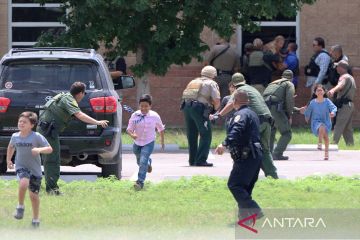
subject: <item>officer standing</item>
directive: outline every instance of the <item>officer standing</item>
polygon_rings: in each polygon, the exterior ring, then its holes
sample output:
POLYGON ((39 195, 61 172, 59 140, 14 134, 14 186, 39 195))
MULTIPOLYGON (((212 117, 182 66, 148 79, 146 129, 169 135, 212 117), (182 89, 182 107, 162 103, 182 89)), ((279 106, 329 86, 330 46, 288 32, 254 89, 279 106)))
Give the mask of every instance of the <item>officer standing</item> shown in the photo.
MULTIPOLYGON (((237 91, 244 91, 248 94, 249 100, 249 105, 250 109, 254 111, 258 116, 260 120, 260 140, 263 151, 263 160, 261 164, 261 168, 264 172, 266 176, 270 176, 275 179, 278 179, 277 170, 273 162, 272 156, 270 150, 271 125, 273 124, 273 121, 271 113, 259 91, 253 87, 245 83, 244 76, 240 73, 235 73, 232 77, 232 84, 236 87, 237 91)), ((217 115, 221 117, 227 114, 227 112, 234 108, 232 103, 234 102, 233 96, 221 112, 217 115)))
POLYGON ((342 134, 343 135, 346 145, 354 145, 352 121, 354 109, 353 98, 354 100, 356 89, 356 84, 354 79, 348 72, 349 68, 348 61, 342 60, 338 62, 336 69, 340 77, 337 85, 328 92, 328 95, 331 97, 337 93, 334 103, 338 108, 338 112, 336 118, 336 122, 334 128, 333 143, 338 144, 342 134))
POLYGON ((209 153, 212 136, 211 121, 210 123, 209 116, 210 112, 219 108, 220 104, 220 95, 218 85, 214 80, 217 75, 216 69, 211 66, 205 66, 201 71, 201 77, 193 80, 189 83, 183 93, 182 99, 183 99, 181 110, 184 112, 189 150, 189 162, 190 166, 203 166, 210 167, 214 164, 206 162, 209 153), (200 140, 198 144, 199 133, 200 135, 200 140))
POLYGON ((260 137, 259 133, 260 123, 256 113, 248 107, 249 100, 246 92, 242 90, 237 90, 234 95, 234 107, 237 111, 231 120, 227 132, 226 139, 216 149, 214 153, 223 154, 225 147, 229 149, 233 161, 233 168, 230 174, 228 182, 228 187, 238 204, 239 210, 239 218, 242 219, 256 213, 258 218, 263 216, 262 212, 258 204, 252 198, 252 191, 257 180, 262 159, 262 153, 260 143, 260 137))
POLYGON ((217 75, 216 80, 219 86, 221 98, 225 97, 225 96, 229 95, 228 85, 231 80, 231 77, 234 72, 238 70, 240 62, 240 57, 237 53, 235 49, 231 47, 228 39, 221 39, 219 44, 215 45, 211 50, 207 62, 208 64, 215 67, 217 71, 217 75))
POLYGON ((47 194, 48 193, 56 195, 61 195, 57 182, 60 176, 60 166, 61 162, 60 155, 60 147, 59 134, 63 132, 73 115, 80 120, 86 123, 97 125, 101 125, 104 129, 108 125, 108 121, 106 120, 97 121, 80 110, 78 103, 82 100, 86 93, 85 91, 86 85, 81 82, 76 82, 72 84, 69 93, 61 93, 55 96, 46 103, 44 112, 40 114, 39 123, 37 127, 37 131, 46 137, 47 140, 53 149, 53 153, 43 156, 46 187, 47 194))
POLYGON ((283 152, 287 149, 286 148, 292 137, 291 127, 292 117, 294 106, 294 99, 295 89, 293 83, 291 82, 293 78, 293 72, 290 70, 285 70, 282 75, 282 78, 274 81, 266 88, 263 94, 264 99, 269 108, 274 119, 275 124, 275 128, 272 129, 270 141, 270 150, 273 151, 273 160, 288 160, 288 156, 283 156, 283 152), (277 128, 281 135, 280 139, 277 143, 277 147, 273 150, 274 143, 276 131, 277 128))

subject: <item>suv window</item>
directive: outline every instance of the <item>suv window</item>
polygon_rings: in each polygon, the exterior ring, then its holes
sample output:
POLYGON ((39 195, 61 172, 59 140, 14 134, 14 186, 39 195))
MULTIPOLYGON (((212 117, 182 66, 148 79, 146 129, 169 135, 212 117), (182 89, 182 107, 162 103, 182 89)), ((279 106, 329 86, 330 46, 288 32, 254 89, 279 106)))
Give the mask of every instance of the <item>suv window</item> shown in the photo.
POLYGON ((76 62, 46 61, 34 61, 30 62, 12 62, 5 66, 0 78, 0 89, 11 89, 15 90, 34 89, 43 90, 41 89, 56 90, 61 90, 68 91, 68 90, 73 82, 78 81, 85 83, 88 90, 102 89, 100 76, 97 64, 92 62, 76 62))

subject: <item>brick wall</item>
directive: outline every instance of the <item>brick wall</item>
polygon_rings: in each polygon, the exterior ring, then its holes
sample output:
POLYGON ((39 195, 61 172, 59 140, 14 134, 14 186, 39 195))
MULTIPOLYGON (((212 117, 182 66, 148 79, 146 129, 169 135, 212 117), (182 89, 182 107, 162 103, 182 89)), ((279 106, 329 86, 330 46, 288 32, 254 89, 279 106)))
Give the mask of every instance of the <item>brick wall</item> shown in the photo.
POLYGON ((8 1, 2 0, 0 2, 0 57, 8 51, 8 4, 7 6, 8 1))
POLYGON ((359 12, 360 8, 360 1, 356 0, 343 0, 339 1, 331 0, 317 0, 314 5, 304 5, 301 11, 300 18, 300 60, 303 66, 308 62, 312 54, 312 43, 314 38, 319 36, 324 38, 327 49, 334 44, 339 44, 343 46, 344 53, 349 57, 350 63, 354 66, 360 66, 360 47, 359 43, 360 39, 360 16, 359 12))

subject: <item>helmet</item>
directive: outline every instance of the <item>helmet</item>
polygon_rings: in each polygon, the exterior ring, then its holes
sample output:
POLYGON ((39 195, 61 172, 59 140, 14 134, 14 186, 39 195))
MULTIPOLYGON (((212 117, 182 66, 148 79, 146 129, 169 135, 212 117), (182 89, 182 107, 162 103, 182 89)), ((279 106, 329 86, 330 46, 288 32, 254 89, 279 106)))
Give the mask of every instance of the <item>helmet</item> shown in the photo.
POLYGON ((213 79, 217 76, 217 70, 212 66, 205 66, 201 71, 201 76, 203 76, 213 79))
POLYGON ((235 86, 237 86, 243 83, 245 83, 245 80, 243 74, 239 73, 236 73, 232 75, 232 78, 231 83, 235 86))
POLYGON ((290 70, 285 70, 282 75, 282 79, 283 78, 287 79, 292 80, 293 76, 293 72, 290 70))

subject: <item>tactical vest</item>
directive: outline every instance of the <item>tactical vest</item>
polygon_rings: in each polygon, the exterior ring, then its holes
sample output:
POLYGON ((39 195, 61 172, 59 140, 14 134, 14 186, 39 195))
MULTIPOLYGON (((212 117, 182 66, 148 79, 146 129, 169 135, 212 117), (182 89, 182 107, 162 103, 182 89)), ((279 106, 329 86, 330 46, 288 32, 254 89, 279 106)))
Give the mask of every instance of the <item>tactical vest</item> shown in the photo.
MULTIPOLYGON (((310 76, 317 77, 320 71, 320 70, 319 66, 315 63, 315 59, 317 58, 319 54, 324 53, 330 56, 329 53, 323 50, 313 55, 310 60, 309 64, 305 66, 305 74, 306 76, 310 76)), ((327 75, 329 70, 329 66, 331 66, 331 62, 330 61, 328 68, 327 66, 327 71, 326 75, 327 75)))
POLYGON ((282 84, 285 82, 290 80, 286 79, 280 79, 282 80, 278 80, 268 85, 263 94, 264 99, 266 103, 269 107, 276 104, 283 103, 286 89, 286 84, 282 84))
POLYGON ((202 79, 203 78, 196 78, 189 83, 186 88, 183 92, 182 99, 186 101, 187 100, 199 100, 200 95, 203 99, 204 97, 207 102, 208 105, 212 105, 211 102, 210 97, 203 95, 201 92, 204 83, 202 79))

